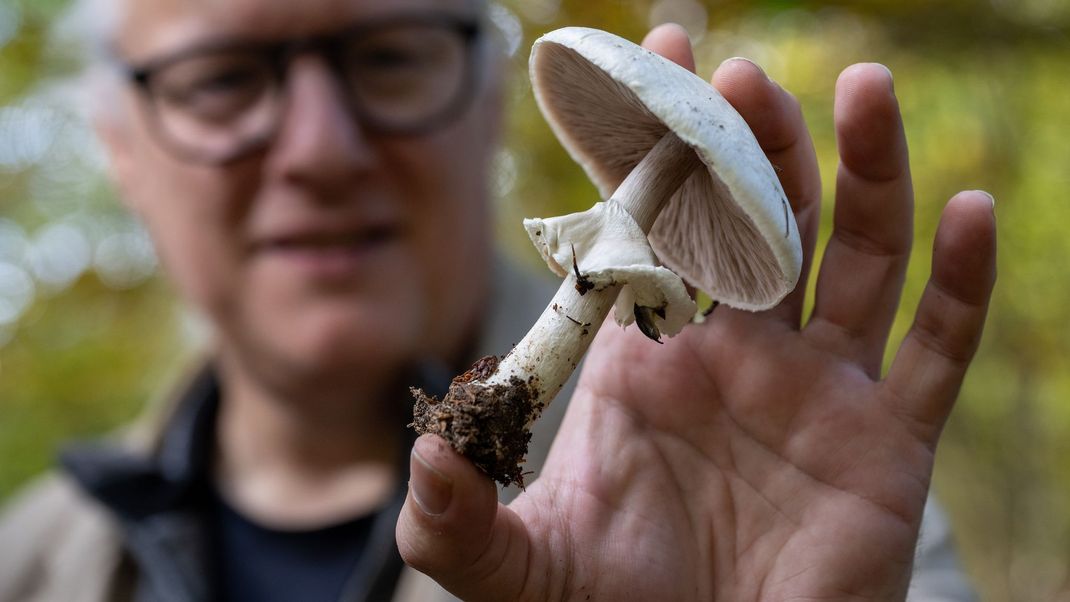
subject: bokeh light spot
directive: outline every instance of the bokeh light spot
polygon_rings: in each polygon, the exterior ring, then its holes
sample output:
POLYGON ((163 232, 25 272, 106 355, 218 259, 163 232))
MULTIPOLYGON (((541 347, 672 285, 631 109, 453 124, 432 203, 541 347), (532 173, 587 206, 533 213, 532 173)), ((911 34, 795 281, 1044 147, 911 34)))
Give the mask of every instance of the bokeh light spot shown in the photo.
POLYGON ((33 281, 23 268, 17 265, 0 260, 0 327, 7 327, 15 324, 33 301, 35 290, 33 281))
POLYGON ((157 262, 150 239, 143 231, 114 232, 106 236, 96 245, 93 258, 93 267, 100 280, 108 287, 118 290, 130 289, 146 281, 155 273, 157 262))
POLYGON ((489 13, 489 17, 492 22, 499 30, 505 43, 505 50, 509 56, 514 56, 518 50, 523 41, 523 28, 519 19, 513 12, 503 5, 495 3, 490 6, 489 13))
POLYGON ((28 168, 39 162, 46 154, 51 146, 57 129, 56 116, 53 110, 44 107, 28 105, 14 105, 0 109, 0 171, 20 171, 28 168))
POLYGON ((705 6, 695 0, 659 0, 651 7, 648 20, 651 27, 666 23, 675 23, 684 27, 693 43, 699 42, 706 35, 708 22, 708 12, 705 6))
POLYGON ((90 244, 85 234, 76 226, 66 223, 55 223, 44 227, 37 235, 29 247, 27 260, 36 280, 51 292, 58 292, 68 287, 87 270, 90 264, 91 258, 90 244))
POLYGON ((17 223, 9 219, 4 218, 0 218, 0 262, 5 262, 19 265, 23 262, 28 244, 27 237, 24 229, 17 223))
POLYGON ((8 2, 4 2, 0 4, 0 50, 15 36, 21 25, 21 14, 18 6, 8 2))
POLYGON ((524 0, 515 3, 516 8, 521 14, 525 20, 537 24, 544 25, 552 23, 559 15, 561 11, 561 0, 524 0))

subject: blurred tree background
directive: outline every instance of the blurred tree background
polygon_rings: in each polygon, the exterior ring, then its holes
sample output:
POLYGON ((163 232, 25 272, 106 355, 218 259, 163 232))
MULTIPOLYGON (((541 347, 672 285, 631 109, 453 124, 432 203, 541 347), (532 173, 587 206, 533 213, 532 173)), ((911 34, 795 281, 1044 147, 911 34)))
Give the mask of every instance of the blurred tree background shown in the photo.
MULTIPOLYGON (((638 40, 650 26, 669 20, 684 24, 693 38, 700 73, 706 76, 725 58, 740 55, 753 59, 800 99, 814 135, 825 182, 823 237, 827 238, 837 157, 832 129, 832 95, 837 74, 851 62, 878 61, 891 67, 906 123, 916 190, 915 252, 890 350, 899 345, 928 275, 932 239, 943 203, 961 188, 982 188, 994 193, 1000 233, 999 280, 984 341, 940 447, 934 487, 951 515, 965 567, 986 600, 1070 600, 1070 329, 1066 324, 1070 294, 1070 206, 1064 201, 1070 182, 1070 3, 1063 0, 873 0, 865 3, 774 0, 508 0, 493 7, 493 18, 505 34, 516 76, 510 82, 511 110, 506 144, 496 159, 495 179, 500 237, 519 257, 536 264, 518 222, 524 215, 548 215, 588 207, 596 192, 561 149, 535 108, 526 76, 527 50, 538 34, 563 25, 591 25, 638 40)), ((174 302, 172 289, 159 278, 151 246, 140 226, 122 211, 106 181, 104 161, 72 89, 78 61, 53 30, 67 3, 63 0, 0 0, 0 501, 50 464, 63 441, 106 432, 133 418, 189 366, 202 335, 196 322, 174 302)))

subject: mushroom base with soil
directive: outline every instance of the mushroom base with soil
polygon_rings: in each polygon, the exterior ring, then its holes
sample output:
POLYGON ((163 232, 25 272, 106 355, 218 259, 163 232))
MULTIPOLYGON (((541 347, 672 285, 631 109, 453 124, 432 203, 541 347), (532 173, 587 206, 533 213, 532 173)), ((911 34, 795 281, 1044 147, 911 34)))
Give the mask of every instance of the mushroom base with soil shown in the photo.
POLYGON ((446 395, 440 400, 414 388, 412 392, 415 398, 414 421, 411 426, 420 434, 436 434, 447 440, 453 449, 468 458, 486 474, 503 485, 515 484, 523 488, 523 464, 531 437, 529 426, 538 417, 543 407, 539 400, 539 389, 533 378, 526 382, 514 375, 509 383, 489 385, 475 380, 497 368, 498 358, 488 356, 480 360, 468 371, 453 380, 446 395))

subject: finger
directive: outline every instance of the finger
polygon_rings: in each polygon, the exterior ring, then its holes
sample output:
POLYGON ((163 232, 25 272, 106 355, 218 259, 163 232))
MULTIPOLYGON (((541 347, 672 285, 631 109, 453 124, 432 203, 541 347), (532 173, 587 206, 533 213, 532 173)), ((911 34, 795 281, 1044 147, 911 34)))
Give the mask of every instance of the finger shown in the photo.
POLYGON ((991 197, 981 192, 963 192, 951 199, 944 211, 937 232, 933 254, 931 276, 916 313, 914 323, 899 349, 886 380, 883 384, 899 414, 911 417, 920 424, 935 427, 934 437, 950 412, 969 363, 978 347, 996 274, 996 228, 991 197))
POLYGON ((642 42, 642 46, 684 67, 693 72, 695 71, 695 62, 688 34, 683 27, 674 23, 665 23, 654 28, 646 35, 642 42))
POLYGON ((803 246, 803 266, 797 286, 769 315, 783 319, 798 327, 805 297, 806 285, 820 218, 821 183, 815 150, 798 101, 789 93, 768 78, 758 66, 746 59, 737 58, 724 61, 713 75, 713 84, 747 122, 767 157, 774 167, 795 214, 803 246))
POLYGON ((833 233, 826 249, 817 283, 813 318, 807 328, 807 334, 826 348, 859 362, 872 377, 878 377, 888 334, 898 306, 912 243, 913 194, 905 135, 889 71, 880 64, 861 64, 846 68, 836 85, 835 118, 840 158, 835 205, 833 233))
POLYGON ((419 438, 414 446, 410 462, 410 489, 398 521, 396 532, 398 548, 406 563, 429 576, 455 595, 465 600, 518 599, 525 584, 528 538, 522 523, 512 511, 498 503, 495 484, 466 459, 458 454, 439 436, 426 435, 419 438))

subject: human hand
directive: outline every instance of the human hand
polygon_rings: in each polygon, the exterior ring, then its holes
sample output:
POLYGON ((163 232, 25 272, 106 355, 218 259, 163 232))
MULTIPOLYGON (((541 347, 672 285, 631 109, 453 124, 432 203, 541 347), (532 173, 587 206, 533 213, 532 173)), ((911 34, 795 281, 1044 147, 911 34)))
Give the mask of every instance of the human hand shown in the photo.
MULTIPOLYGON (((659 347, 634 330, 603 329, 593 346, 565 420, 541 475, 508 508, 497 503, 494 484, 437 437, 419 439, 412 461, 412 489, 398 525, 398 545, 406 560, 464 599, 897 599, 905 597, 937 441, 979 340, 995 275, 995 227, 990 196, 975 192, 959 193, 945 207, 934 247, 930 281, 915 314, 915 321, 883 380, 880 373, 886 340, 898 305, 912 240, 913 197, 904 133, 889 73, 878 65, 854 65, 837 82, 835 117, 840 156, 833 232, 818 277, 813 315, 802 325, 803 300, 819 222, 820 182, 813 147, 796 101, 748 61, 724 62, 712 80, 750 125, 778 172, 798 221, 805 253, 799 287, 776 308, 759 314, 718 308, 704 325, 694 325, 659 347)), ((693 69, 689 45, 678 27, 652 31, 643 45, 693 69)))

